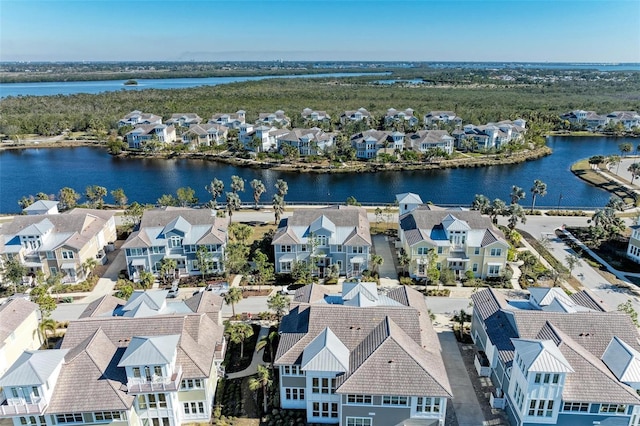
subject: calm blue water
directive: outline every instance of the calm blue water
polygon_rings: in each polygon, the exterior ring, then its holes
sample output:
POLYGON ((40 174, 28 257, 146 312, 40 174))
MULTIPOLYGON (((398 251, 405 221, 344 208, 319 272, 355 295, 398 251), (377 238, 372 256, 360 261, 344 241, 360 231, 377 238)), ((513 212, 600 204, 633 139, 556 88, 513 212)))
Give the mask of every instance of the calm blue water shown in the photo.
POLYGON ((89 81, 55 82, 19 83, 0 84, 0 98, 11 96, 23 96, 68 95, 82 93, 94 94, 108 91, 129 90, 160 89, 180 89, 201 86, 212 86, 240 82, 261 80, 271 78, 328 78, 351 77, 369 75, 386 75, 390 73, 331 73, 296 75, 228 77, 147 79, 137 79, 138 85, 134 86, 124 86, 125 80, 89 81))
MULTIPOLYGON (((262 179, 268 191, 261 200, 270 205, 276 180, 282 178, 288 182, 289 190, 286 201, 343 202, 352 195, 362 202, 393 203, 396 193, 411 192, 419 193, 424 201, 446 204, 470 204, 475 194, 482 193, 491 198, 508 199, 511 186, 515 184, 527 190, 526 206, 530 201, 529 189, 535 179, 541 179, 548 184, 548 195, 537 200, 537 205, 556 208, 561 194, 561 207, 601 207, 609 200, 609 193, 583 183, 570 172, 570 165, 579 159, 599 154, 607 155, 616 153, 618 144, 626 141, 637 144, 638 140, 597 137, 572 138, 554 137, 547 142, 555 153, 542 159, 511 166, 423 171, 362 173, 358 174, 306 174, 277 172, 270 170, 243 168, 200 160, 176 159, 127 159, 111 157, 104 149, 88 147, 45 149, 8 150, 0 152, 0 213, 19 212, 17 202, 22 196, 39 192, 57 193, 61 187, 69 186, 82 193, 87 186, 95 184, 105 186, 109 190, 122 187, 131 201, 154 203, 164 193, 174 193, 181 186, 191 186, 203 202, 210 199, 204 188, 214 177, 222 180, 228 189, 232 174, 246 179, 246 192, 241 194, 242 201, 251 202, 252 198, 249 182, 253 179, 262 179)), ((106 202, 113 202, 109 195, 106 202)))

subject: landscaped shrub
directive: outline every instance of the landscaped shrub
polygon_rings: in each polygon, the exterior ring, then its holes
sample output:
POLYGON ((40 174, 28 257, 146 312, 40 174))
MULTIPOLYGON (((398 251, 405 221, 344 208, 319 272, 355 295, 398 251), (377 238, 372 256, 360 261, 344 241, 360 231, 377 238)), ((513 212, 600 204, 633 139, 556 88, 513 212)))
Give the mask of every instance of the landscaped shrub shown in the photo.
POLYGON ((449 289, 437 289, 439 290, 434 289, 430 289, 425 292, 426 296, 447 297, 451 296, 450 295, 451 290, 449 289))

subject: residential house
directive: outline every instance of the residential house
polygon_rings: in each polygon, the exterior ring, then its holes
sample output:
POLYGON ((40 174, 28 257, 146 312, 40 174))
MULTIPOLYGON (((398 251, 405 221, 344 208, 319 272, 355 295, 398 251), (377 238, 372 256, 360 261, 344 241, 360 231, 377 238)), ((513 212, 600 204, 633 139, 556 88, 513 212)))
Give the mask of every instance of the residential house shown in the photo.
POLYGON ((331 119, 330 115, 325 111, 319 111, 313 110, 309 108, 304 108, 301 114, 302 118, 308 121, 317 122, 324 122, 329 123, 331 119))
POLYGON ((168 126, 181 127, 188 128, 192 125, 198 125, 202 122, 202 118, 197 115, 199 114, 191 113, 177 113, 171 115, 171 117, 164 123, 168 126))
POLYGON ((226 142, 228 135, 228 127, 213 123, 207 123, 205 124, 196 124, 190 125, 188 130, 182 134, 182 139, 185 144, 189 144, 193 147, 200 146, 219 146, 226 142))
POLYGON ((410 193, 402 193, 396 195, 396 201, 399 208, 399 217, 414 210, 424 203, 421 198, 418 194, 410 193))
POLYGON ((291 122, 290 117, 286 116, 285 112, 281 110, 278 110, 273 113, 259 113, 258 121, 256 119, 256 125, 267 126, 275 126, 280 128, 289 126, 291 122))
POLYGON ((19 358, 23 351, 38 349, 42 343, 38 329, 39 324, 38 305, 22 298, 13 298, 0 305, 0 376, 4 374, 11 365, 19 358))
POLYGON ((154 140, 160 143, 172 143, 176 141, 176 134, 174 126, 167 126, 163 124, 145 124, 143 125, 138 125, 132 130, 125 135, 129 148, 138 149, 143 148, 145 144, 154 140))
POLYGON ((309 423, 328 423, 349 426, 421 425, 444 426, 448 400, 453 396, 445 369, 438 337, 432 327, 424 297, 417 291, 405 286, 395 288, 385 294, 379 294, 375 283, 345 282, 341 294, 331 294, 328 290, 317 285, 305 286, 297 291, 288 314, 282 319, 279 331, 280 339, 274 363, 279 369, 280 402, 282 409, 304 409, 309 423))
POLYGON ((139 279, 140 272, 144 271, 158 274, 162 265, 162 260, 166 258, 176 260, 176 276, 200 275, 204 272, 214 274, 218 274, 224 272, 224 258, 227 241, 227 233, 228 221, 215 215, 215 211, 209 209, 167 208, 162 209, 148 210, 144 212, 139 228, 129 236, 121 248, 125 250, 127 270, 130 276, 135 280, 139 279), (208 251, 210 257, 209 270, 203 271, 196 254, 203 247, 208 251))
POLYGON ((405 143, 405 134, 398 131, 380 131, 371 129, 366 131, 355 134, 351 136, 351 145, 356 151, 356 157, 360 159, 368 159, 377 158, 378 154, 383 153, 394 154, 403 150, 405 143))
POLYGON ((218 113, 213 115, 209 121, 209 123, 214 124, 222 125, 227 127, 231 129, 239 129, 241 124, 245 123, 246 113, 244 110, 239 110, 235 113, 218 113))
POLYGON ((627 257, 637 263, 640 263, 640 220, 637 220, 635 225, 630 226, 631 230, 631 235, 629 239, 627 250, 627 257))
POLYGON ((432 249, 435 256, 436 268, 440 270, 447 268, 452 270, 457 277, 463 277, 467 271, 473 272, 474 276, 482 278, 500 276, 504 273, 509 245, 501 231, 494 227, 489 218, 481 215, 478 211, 444 210, 433 210, 428 206, 421 206, 399 217, 399 232, 400 244, 411 260, 409 271, 411 278, 426 279, 429 266, 427 257, 432 249))
POLYGON ((3 225, 0 229, 0 255, 9 259, 16 259, 25 266, 29 275, 41 271, 46 276, 61 274, 63 283, 72 283, 85 279, 87 275, 82 264, 88 259, 95 259, 100 263, 106 261, 105 251, 109 242, 115 241, 117 236, 113 211, 88 209, 74 209, 64 214, 16 216, 12 221, 3 225))
POLYGON ((126 115, 121 119, 117 123, 118 127, 130 126, 134 127, 140 125, 153 125, 162 124, 162 117, 154 114, 140 112, 142 111, 135 110, 126 115))
POLYGON ((449 155, 453 154, 455 140, 446 130, 420 130, 409 135, 406 141, 407 148, 410 148, 415 151, 423 153, 432 152, 443 152, 449 155))
POLYGON ((281 130, 275 134, 276 144, 277 149, 282 151, 284 146, 287 145, 298 149, 301 156, 317 155, 321 154, 334 145, 335 137, 334 133, 325 132, 317 127, 314 127, 309 129, 295 128, 289 131, 281 130))
POLYGON ((495 389, 489 399, 493 407, 504 409, 512 425, 629 425, 636 426, 640 420, 640 374, 640 336, 627 313, 609 311, 590 293, 585 290, 568 296, 561 288, 543 288, 529 287, 530 295, 528 299, 508 299, 500 292, 491 288, 482 290, 472 295, 474 305, 471 334, 477 348, 475 365, 479 375, 489 377, 495 389))
POLYGON ((426 126, 429 126, 443 124, 447 124, 462 125, 462 118, 458 117, 455 112, 451 111, 431 111, 425 114, 423 119, 426 126))
POLYGON ((513 121, 507 120, 496 123, 489 123, 485 125, 479 126, 471 124, 465 125, 462 129, 458 129, 452 132, 456 142, 456 147, 461 148, 479 149, 481 150, 498 149, 511 142, 523 143, 526 130, 526 121, 522 119, 518 119, 513 121), (472 141, 471 145, 468 141, 472 141))
POLYGON ((244 145, 245 149, 257 152, 265 152, 273 150, 277 148, 277 142, 276 138, 279 136, 288 134, 290 132, 285 129, 279 129, 275 127, 261 125, 256 127, 253 125, 246 123, 240 126, 238 140, 244 145))
POLYGON ((37 200, 32 204, 24 209, 22 211, 28 215, 48 215, 58 214, 58 201, 42 200, 37 200))
POLYGON ((352 122, 366 121, 367 123, 371 123, 373 119, 371 114, 364 108, 359 108, 358 110, 352 111, 346 111, 342 113, 340 117, 340 121, 342 125, 352 122))
POLYGON ((614 111, 606 116, 609 121, 615 123, 620 123, 624 126, 626 130, 630 130, 634 128, 640 126, 640 115, 635 111, 614 111))
POLYGON ((303 262, 311 265, 313 272, 321 277, 328 275, 334 268, 337 273, 349 277, 359 277, 369 265, 372 243, 366 210, 360 207, 350 206, 333 206, 328 208, 295 210, 291 216, 281 221, 272 241, 275 254, 275 273, 291 273, 297 262, 303 262))
POLYGON ((393 108, 387 110, 384 120, 385 125, 389 126, 393 124, 404 123, 408 126, 412 127, 417 126, 419 122, 418 118, 414 114, 414 109, 409 108, 403 111, 398 111, 393 108))
POLYGON ((610 119, 608 116, 598 114, 593 111, 575 110, 564 114, 560 116, 560 120, 566 120, 575 125, 582 125, 589 129, 595 130, 600 129, 607 125, 610 119))
POLYGON ((91 316, 70 322, 60 349, 24 352, 0 380, 7 399, 0 407, 0 417, 13 419, 13 425, 104 424, 140 426, 147 425, 175 426, 210 421, 218 378, 222 373, 220 367, 226 348, 223 326, 215 322, 205 313, 195 313, 188 310, 183 313, 162 315, 151 312, 133 317, 91 316))

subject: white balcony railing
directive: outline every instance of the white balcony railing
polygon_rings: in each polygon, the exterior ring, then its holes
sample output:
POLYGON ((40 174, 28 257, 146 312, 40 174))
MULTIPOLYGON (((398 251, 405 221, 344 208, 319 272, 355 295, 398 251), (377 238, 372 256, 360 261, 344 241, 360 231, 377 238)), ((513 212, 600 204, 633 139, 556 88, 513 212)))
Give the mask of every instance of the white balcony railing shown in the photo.
POLYGON ((182 377, 182 368, 180 365, 175 372, 169 377, 158 376, 154 375, 149 379, 143 377, 137 378, 129 378, 127 385, 128 393, 146 393, 160 391, 178 391, 182 377))
POLYGON ((40 397, 33 397, 29 402, 24 398, 8 398, 3 405, 0 405, 0 416, 5 417, 10 417, 22 414, 42 414, 46 405, 46 401, 40 397))

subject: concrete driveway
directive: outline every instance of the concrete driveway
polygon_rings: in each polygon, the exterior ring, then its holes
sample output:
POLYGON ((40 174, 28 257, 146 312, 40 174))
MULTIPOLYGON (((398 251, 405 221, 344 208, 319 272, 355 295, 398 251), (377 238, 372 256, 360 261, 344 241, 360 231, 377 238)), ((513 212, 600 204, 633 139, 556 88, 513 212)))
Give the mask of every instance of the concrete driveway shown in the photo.
POLYGON ((387 236, 382 234, 373 235, 373 244, 375 253, 383 258, 383 263, 378 270, 381 281, 381 285, 398 284, 398 275, 395 267, 394 258, 394 253, 393 253, 387 236), (382 280, 390 280, 396 282, 384 282, 383 284, 382 280))

